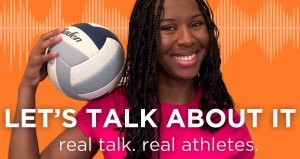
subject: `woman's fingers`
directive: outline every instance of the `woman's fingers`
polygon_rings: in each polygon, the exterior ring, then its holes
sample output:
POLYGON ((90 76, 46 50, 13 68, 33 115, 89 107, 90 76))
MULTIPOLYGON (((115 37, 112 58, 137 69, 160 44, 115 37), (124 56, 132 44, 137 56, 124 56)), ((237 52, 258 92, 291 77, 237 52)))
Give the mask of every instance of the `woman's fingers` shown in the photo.
POLYGON ((63 28, 59 28, 51 31, 43 35, 33 49, 29 57, 27 66, 24 74, 22 79, 22 83, 29 86, 33 86, 36 87, 47 75, 46 67, 47 63, 45 63, 53 59, 58 56, 58 52, 56 51, 52 51, 49 53, 45 54, 45 50, 49 47, 50 47, 59 42, 62 40, 62 37, 58 35, 61 34, 64 30, 63 28))
POLYGON ((44 55, 42 55, 42 63, 48 62, 49 61, 53 59, 58 56, 58 52, 56 51, 51 51, 51 52, 44 55))
POLYGON ((38 51, 45 53, 45 50, 50 47, 56 44, 62 40, 62 38, 59 34, 58 36, 51 38, 50 39, 45 41, 40 44, 40 48, 39 48, 40 50, 38 51))
POLYGON ((44 40, 49 40, 49 39, 58 35, 64 31, 66 29, 62 28, 59 28, 55 29, 49 32, 44 34, 41 36, 41 40, 46 41, 44 40))
POLYGON ((41 41, 38 45, 37 43, 37 47, 34 51, 36 52, 33 54, 44 54, 46 49, 56 44, 62 40, 62 37, 58 35, 55 37, 53 37, 47 40, 43 41, 41 41))
POLYGON ((54 30, 53 30, 43 35, 42 35, 40 39, 34 48, 33 47, 32 54, 40 54, 38 55, 44 54, 46 49, 56 44, 62 40, 62 37, 58 35, 61 34, 64 30, 64 28, 59 28, 54 30))
POLYGON ((49 61, 58 56, 58 52, 56 51, 55 51, 48 53, 45 54, 46 49, 58 43, 62 40, 62 37, 58 34, 61 34, 64 30, 64 28, 60 28, 53 30, 41 36, 41 37, 38 43, 34 47, 30 56, 30 63, 28 63, 32 66, 36 66, 40 68, 42 64, 49 61))

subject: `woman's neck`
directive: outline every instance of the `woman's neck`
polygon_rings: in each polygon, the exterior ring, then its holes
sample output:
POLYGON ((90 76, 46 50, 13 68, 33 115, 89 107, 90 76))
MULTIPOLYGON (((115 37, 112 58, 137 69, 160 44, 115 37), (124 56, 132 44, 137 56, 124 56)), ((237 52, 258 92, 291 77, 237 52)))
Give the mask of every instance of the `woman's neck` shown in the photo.
POLYGON ((191 79, 192 80, 176 80, 160 76, 158 76, 158 92, 159 100, 163 101, 167 103, 181 105, 190 103, 193 100, 197 93, 197 89, 198 90, 195 85, 195 81, 191 79))

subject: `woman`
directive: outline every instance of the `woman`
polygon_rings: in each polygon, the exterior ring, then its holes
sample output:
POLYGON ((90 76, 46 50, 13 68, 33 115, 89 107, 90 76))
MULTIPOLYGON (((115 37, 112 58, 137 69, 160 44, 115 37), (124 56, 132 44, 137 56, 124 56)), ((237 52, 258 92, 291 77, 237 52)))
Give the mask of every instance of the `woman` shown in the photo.
MULTIPOLYGON (((117 88, 110 94, 89 102, 77 115, 77 126, 66 130, 61 134, 40 154, 38 147, 35 129, 25 129, 21 128, 13 129, 10 148, 10 158, 56 158, 92 158, 100 147, 103 152, 105 158, 216 158, 253 158, 253 144, 246 126, 237 129, 226 125, 218 129, 211 128, 207 124, 200 128, 183 128, 176 124, 170 128, 166 126, 172 110, 177 109, 182 116, 184 123, 187 123, 188 109, 201 109, 204 113, 216 108, 226 111, 234 106, 232 99, 227 90, 220 71, 220 54, 217 40, 218 36, 218 31, 212 19, 212 13, 207 3, 201 0, 137 0, 130 19, 129 37, 127 51, 126 71, 124 75, 127 80, 122 82, 123 86, 117 88), (115 109, 119 117, 124 117, 124 108, 130 108, 130 115, 129 122, 139 124, 141 115, 139 110, 144 109, 149 112, 153 109, 157 109, 154 120, 158 128, 153 127, 147 122, 145 128, 131 128, 125 127, 119 128, 111 125, 103 129, 103 123, 110 109, 115 109), (93 141, 91 151, 69 151, 64 147, 60 152, 59 141, 89 142, 90 137, 93 141), (99 140, 118 142, 124 137, 125 142, 129 142, 130 149, 110 151, 99 144, 99 140), (170 143, 172 139, 176 140, 174 147, 159 150, 152 148, 149 144, 145 145, 145 141, 158 141, 158 143, 170 143), (102 114, 97 119, 97 127, 92 129, 90 114, 86 113, 86 109, 98 109, 102 108, 102 114), (196 145, 191 149, 183 149, 182 145, 185 141, 197 143, 196 139, 207 140, 202 147, 196 145), (221 149, 214 150, 213 145, 214 140, 222 143, 221 149), (240 142, 244 145, 239 144, 239 149, 230 147, 233 142, 240 142), (20 140, 25 142, 16 144, 20 140)), ((58 56, 57 51, 43 56, 45 49, 61 41, 60 34, 64 29, 57 29, 42 36, 40 40, 32 51, 28 64, 20 85, 17 110, 24 108, 35 108, 35 93, 38 85, 46 76, 44 63, 58 56)), ((20 111, 17 111, 15 121, 20 121, 20 111)), ((235 114, 235 121, 240 117, 235 114)))

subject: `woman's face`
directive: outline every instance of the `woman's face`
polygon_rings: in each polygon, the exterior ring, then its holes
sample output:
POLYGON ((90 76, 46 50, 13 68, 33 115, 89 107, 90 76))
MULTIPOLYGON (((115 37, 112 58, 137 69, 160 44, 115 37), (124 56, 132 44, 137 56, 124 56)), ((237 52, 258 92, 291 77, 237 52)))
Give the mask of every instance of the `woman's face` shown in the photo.
POLYGON ((206 24, 204 17, 200 11, 197 4, 196 0, 165 0, 163 7, 164 8, 162 20, 160 24, 159 31, 160 38, 158 40, 157 50, 158 56, 158 69, 159 75, 162 74, 171 79, 180 80, 185 80, 192 79, 197 76, 202 62, 205 56, 207 48, 209 41, 209 37, 206 24))

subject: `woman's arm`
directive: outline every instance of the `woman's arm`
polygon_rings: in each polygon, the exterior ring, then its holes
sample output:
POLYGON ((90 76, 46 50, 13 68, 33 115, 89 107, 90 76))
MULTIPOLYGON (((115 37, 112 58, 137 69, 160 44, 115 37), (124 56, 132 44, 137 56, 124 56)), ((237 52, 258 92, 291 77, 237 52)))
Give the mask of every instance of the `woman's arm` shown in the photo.
MULTIPOLYGON (((19 127, 21 128, 13 128, 12 131, 10 142, 9 155, 9 159, 19 159, 21 158, 28 159, 30 158, 35 159, 39 158, 39 151, 35 128, 25 128, 19 127)), ((24 109, 34 109, 35 107, 35 98, 36 88, 26 86, 22 86, 22 83, 19 88, 18 97, 17 107, 14 121, 20 123, 21 123, 21 110, 24 109)))
MULTIPOLYGON (((80 152, 66 151, 68 150, 59 151, 59 141, 66 141, 71 140, 75 142, 78 141, 88 141, 88 138, 83 135, 77 127, 70 129, 66 130, 61 134, 45 149, 40 156, 39 150, 38 141, 35 128, 21 128, 13 128, 11 136, 9 152, 9 159, 34 159, 45 158, 49 159, 53 158, 57 159, 62 158, 91 158, 95 153, 98 148, 96 144, 92 144, 92 151, 80 152)), ((59 29, 53 30, 43 35, 37 43, 33 49, 29 57, 28 63, 21 81, 19 86, 17 103, 15 117, 14 122, 21 123, 21 109, 35 109, 35 103, 36 91, 39 83, 45 79, 47 75, 46 66, 47 62, 53 59, 58 56, 58 52, 52 52, 44 55, 45 50, 49 47, 61 41, 61 37, 57 36, 65 30, 61 28, 59 29)))

